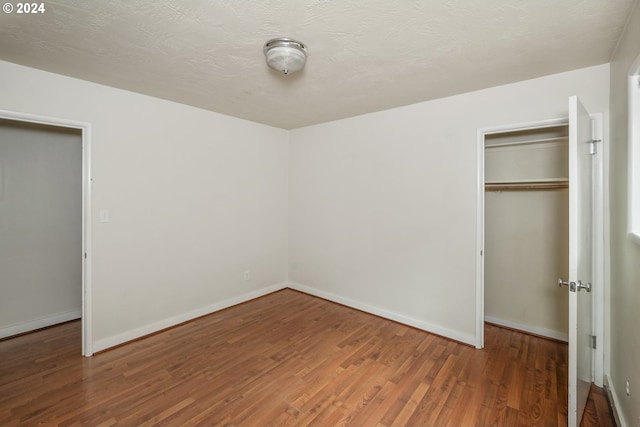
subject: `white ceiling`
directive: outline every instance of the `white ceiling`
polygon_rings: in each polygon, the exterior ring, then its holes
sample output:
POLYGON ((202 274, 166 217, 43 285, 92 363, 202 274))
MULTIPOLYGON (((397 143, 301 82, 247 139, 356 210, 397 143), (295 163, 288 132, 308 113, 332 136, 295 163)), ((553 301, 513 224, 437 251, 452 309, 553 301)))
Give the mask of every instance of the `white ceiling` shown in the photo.
POLYGON ((286 129, 319 123, 545 75, 608 62, 634 0, 291 0, 269 1, 229 0, 46 0, 45 13, 37 15, 0 14, 0 59, 166 99, 286 129), (266 66, 262 49, 266 40, 282 36, 294 38, 308 45, 309 57, 305 70, 284 77, 266 66))

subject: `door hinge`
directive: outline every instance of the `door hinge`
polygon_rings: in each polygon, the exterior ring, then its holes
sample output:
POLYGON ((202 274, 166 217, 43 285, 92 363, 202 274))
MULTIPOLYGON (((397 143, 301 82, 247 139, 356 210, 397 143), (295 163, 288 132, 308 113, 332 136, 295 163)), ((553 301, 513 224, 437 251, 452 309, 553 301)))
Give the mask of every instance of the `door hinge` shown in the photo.
POLYGON ((594 155, 597 154, 597 143, 603 141, 599 139, 596 140, 593 140, 589 141, 589 153, 590 155, 594 155))
POLYGON ((597 347, 597 337, 595 336, 591 336, 592 346, 593 349, 596 349, 597 347))
POLYGON ((87 254, 85 251, 84 255, 84 259, 87 259, 87 254))

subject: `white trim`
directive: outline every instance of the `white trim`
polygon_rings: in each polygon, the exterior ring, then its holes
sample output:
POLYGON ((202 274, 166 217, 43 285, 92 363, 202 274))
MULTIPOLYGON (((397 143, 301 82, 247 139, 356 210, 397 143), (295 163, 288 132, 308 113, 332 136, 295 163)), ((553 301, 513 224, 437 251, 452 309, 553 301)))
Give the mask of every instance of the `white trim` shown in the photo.
POLYGON ((527 122, 517 124, 493 126, 479 129, 479 131, 484 135, 489 135, 510 132, 515 132, 563 126, 568 125, 568 118, 559 118, 557 119, 549 119, 537 121, 527 122))
POLYGON ((602 344, 603 378, 603 384, 610 371, 611 339, 610 327, 611 321, 611 290, 610 286, 611 282, 611 270, 610 217, 610 193, 608 190, 610 187, 609 181, 610 173, 609 169, 610 149, 610 143, 602 143, 602 164, 603 168, 602 172, 603 176, 602 182, 603 190, 603 227, 604 237, 603 241, 604 249, 603 254, 604 258, 603 267, 603 306, 602 319, 600 323, 602 327, 602 339, 600 340, 602 344))
POLYGON ((620 405, 620 401, 616 393, 615 388, 611 379, 607 374, 604 379, 604 387, 610 399, 610 402, 617 427, 626 427, 631 424, 627 423, 623 413, 617 409, 621 407, 620 405))
POLYGON ((101 351, 148 335, 179 324, 188 321, 249 301, 280 290, 287 288, 288 283, 284 282, 221 301, 189 312, 177 315, 121 333, 116 335, 101 339, 95 342, 93 347, 95 352, 101 351))
POLYGON ((628 237, 635 243, 640 244, 640 121, 638 117, 640 114, 640 54, 630 67, 628 78, 628 218, 627 223, 628 237))
POLYGON ((475 336, 466 334, 439 326, 381 308, 328 292, 294 282, 288 282, 288 288, 315 296, 353 308, 362 311, 387 319, 410 326, 460 342, 473 346, 475 343, 475 336))
POLYGON ((478 161, 477 176, 477 198, 476 202, 477 206, 476 243, 476 335, 475 346, 478 350, 484 348, 484 267, 484 236, 485 177, 485 130, 478 129, 477 134, 477 157, 478 161))
POLYGON ((485 316, 485 321, 491 323, 502 326, 541 336, 558 340, 565 342, 568 342, 568 333, 534 326, 521 324, 519 323, 501 319, 489 316, 485 316))
POLYGON ((86 254, 86 258, 83 257, 82 268, 82 355, 89 356, 93 355, 92 343, 92 326, 91 269, 92 252, 91 239, 91 176, 92 160, 91 156, 92 132, 90 123, 58 118, 4 110, 0 110, 0 118, 4 119, 78 129, 82 131, 82 168, 83 172, 82 185, 82 203, 83 207, 82 220, 82 228, 83 232, 82 241, 82 255, 86 254))
POLYGON ((604 179, 605 175, 605 141, 603 129, 604 123, 602 113, 594 113, 590 115, 592 122, 592 134, 594 139, 602 141, 597 143, 597 151, 593 161, 593 183, 594 209, 593 213, 594 251, 592 263, 593 271, 593 295, 592 299, 593 307, 593 328, 594 334, 597 338, 597 347, 594 353, 593 368, 594 382, 599 388, 604 386, 604 321, 605 315, 604 311, 605 289, 608 283, 605 279, 605 265, 606 255, 605 250, 608 235, 605 226, 605 210, 606 204, 604 195, 606 191, 604 179))
POLYGON ((92 304, 93 300, 92 295, 92 226, 92 129, 90 124, 85 124, 82 129, 83 147, 83 215, 82 219, 83 223, 83 246, 82 250, 83 258, 83 273, 82 312, 82 341, 83 355, 87 357, 93 355, 92 318, 92 304))
POLYGON ((24 333, 47 327, 57 324, 81 318, 82 314, 81 310, 71 310, 73 311, 63 312, 29 321, 23 322, 0 328, 0 339, 5 338, 24 333))

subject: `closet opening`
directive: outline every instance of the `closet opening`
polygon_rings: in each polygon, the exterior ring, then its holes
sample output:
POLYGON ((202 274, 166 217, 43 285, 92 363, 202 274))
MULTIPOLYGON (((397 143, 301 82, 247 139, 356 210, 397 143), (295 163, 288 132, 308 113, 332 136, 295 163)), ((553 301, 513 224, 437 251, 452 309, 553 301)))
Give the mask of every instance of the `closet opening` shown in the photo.
POLYGON ((569 268, 569 199, 568 184, 569 168, 568 145, 568 124, 562 123, 542 127, 501 132, 485 135, 484 154, 484 318, 486 322, 561 341, 568 341, 568 292, 554 285, 560 277, 567 277, 569 268))
POLYGON ((2 202, 5 237, 16 237, 5 242, 5 250, 10 256, 7 270, 11 269, 16 285, 11 288, 3 287, 15 309, 20 301, 37 300, 40 305, 28 304, 29 309, 43 309, 33 313, 22 310, 6 310, 5 328, 0 327, 3 336, 8 337, 81 317, 81 355, 92 356, 92 304, 91 269, 92 265, 91 240, 91 123, 11 111, 0 110, 0 122, 6 131, 18 130, 22 140, 7 136, 4 142, 9 141, 0 157, 0 198, 2 202), (60 287, 54 284, 54 278, 59 279, 60 287), (9 218, 16 220, 9 225, 9 218))

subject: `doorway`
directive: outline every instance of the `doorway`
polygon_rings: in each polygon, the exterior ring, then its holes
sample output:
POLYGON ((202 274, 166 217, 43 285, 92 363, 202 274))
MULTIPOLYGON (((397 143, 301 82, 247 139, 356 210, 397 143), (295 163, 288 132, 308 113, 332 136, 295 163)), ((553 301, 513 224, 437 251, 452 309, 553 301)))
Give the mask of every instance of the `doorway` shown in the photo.
POLYGON ((0 332, 6 337, 81 317, 82 338, 81 354, 91 356, 90 250, 90 124, 0 110, 0 128, 4 134, 0 162, 0 196, 2 200, 3 223, 1 229, 4 235, 3 257, 7 303, 14 306, 4 308, 0 332))
MULTIPOLYGON (((595 348, 593 371, 595 384, 602 387, 604 376, 604 303, 605 287, 609 285, 606 280, 608 235, 607 228, 608 218, 605 207, 608 199, 605 191, 607 184, 607 169, 605 160, 608 156, 608 147, 603 141, 603 113, 591 114, 594 139, 599 141, 594 163, 593 188, 594 209, 593 214, 594 235, 593 308, 593 329, 600 344, 595 348)), ((516 141, 530 138, 529 133, 540 133, 544 136, 546 132, 566 128, 569 123, 568 118, 548 120, 478 129, 477 162, 477 224, 476 291, 476 348, 484 348, 484 332, 486 296, 485 269, 485 222, 486 218, 485 199, 486 172, 485 167, 485 152, 487 139, 500 143, 500 135, 517 136, 516 141)), ((551 292, 558 285, 552 281, 548 285, 551 292)), ((561 135, 546 135, 552 139, 561 135)), ((546 335, 543 330, 539 335, 546 335)))

